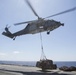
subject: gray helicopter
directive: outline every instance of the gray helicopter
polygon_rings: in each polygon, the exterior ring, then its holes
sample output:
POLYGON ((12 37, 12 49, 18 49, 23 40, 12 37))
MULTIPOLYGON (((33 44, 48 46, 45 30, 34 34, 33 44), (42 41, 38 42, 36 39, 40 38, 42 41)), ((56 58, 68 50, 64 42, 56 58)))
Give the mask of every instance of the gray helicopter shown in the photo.
POLYGON ((27 24, 27 26, 23 29, 14 33, 12 33, 9 31, 9 27, 7 27, 6 25, 5 30, 2 34, 8 37, 13 39, 14 41, 16 37, 21 35, 30 34, 34 34, 46 31, 48 35, 50 32, 51 31, 52 31, 57 28, 61 26, 64 26, 64 23, 61 23, 57 21, 53 20, 46 20, 46 18, 54 17, 55 16, 66 13, 76 10, 76 7, 69 9, 64 11, 50 16, 43 18, 39 17, 39 16, 34 9, 29 1, 30 0, 25 0, 28 5, 31 9, 35 15, 35 16, 39 18, 36 20, 24 22, 13 24, 15 25, 19 25, 28 23, 27 24))

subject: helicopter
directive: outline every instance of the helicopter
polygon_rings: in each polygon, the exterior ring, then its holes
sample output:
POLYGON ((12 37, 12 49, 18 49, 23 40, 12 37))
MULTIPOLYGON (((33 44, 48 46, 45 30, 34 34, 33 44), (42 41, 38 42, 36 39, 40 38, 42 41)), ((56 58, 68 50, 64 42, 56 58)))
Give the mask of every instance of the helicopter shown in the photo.
POLYGON ((15 40, 16 37, 19 36, 27 34, 34 34, 46 31, 48 35, 49 33, 50 35, 50 31, 52 31, 57 28, 61 26, 65 26, 63 25, 65 24, 58 21, 52 20, 46 20, 46 18, 48 18, 52 17, 66 13, 76 10, 76 7, 63 11, 53 15, 43 18, 42 18, 38 15, 33 7, 29 1, 30 0, 25 0, 25 1, 28 5, 34 14, 34 15, 39 19, 30 21, 17 23, 13 24, 16 25, 27 24, 27 26, 23 29, 14 33, 12 33, 9 31, 9 27, 7 27, 6 25, 5 30, 6 31, 2 32, 3 35, 8 37, 14 40, 15 40))

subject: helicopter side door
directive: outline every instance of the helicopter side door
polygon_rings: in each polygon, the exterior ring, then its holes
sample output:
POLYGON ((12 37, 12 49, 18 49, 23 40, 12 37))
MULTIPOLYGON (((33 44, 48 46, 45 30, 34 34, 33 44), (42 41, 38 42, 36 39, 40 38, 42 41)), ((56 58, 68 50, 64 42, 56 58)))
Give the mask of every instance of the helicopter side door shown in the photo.
POLYGON ((33 24, 29 26, 29 32, 30 34, 34 34, 38 32, 38 29, 36 24, 33 24))

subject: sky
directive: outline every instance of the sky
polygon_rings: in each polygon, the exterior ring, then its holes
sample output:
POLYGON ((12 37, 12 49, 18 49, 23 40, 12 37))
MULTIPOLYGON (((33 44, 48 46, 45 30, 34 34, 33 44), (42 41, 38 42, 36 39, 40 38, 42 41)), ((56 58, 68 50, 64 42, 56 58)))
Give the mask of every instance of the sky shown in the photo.
MULTIPOLYGON (((17 37, 15 41, 14 41, 11 39, 2 35, 2 33, 7 24, 10 26, 9 30, 13 33, 22 29, 26 27, 27 24, 25 25, 14 26, 14 23, 23 22, 32 20, 36 20, 37 18, 33 13, 29 7, 24 0, 0 0, 0 60, 18 61, 36 61, 40 60, 41 54, 41 45, 40 36, 39 32, 38 34, 31 35, 33 34, 29 34, 17 37)), ((56 61, 76 61, 76 11, 72 11, 74 12, 71 12, 57 16, 49 18, 47 19, 52 19, 57 21, 61 21, 59 22, 64 23, 64 26, 62 26, 51 32, 50 31, 50 35, 45 34, 48 32, 43 32, 42 35, 42 39, 44 50, 45 56, 46 54, 47 59, 50 59, 56 61)), ((34 8, 38 15, 43 18, 49 16, 66 10, 71 8, 76 7, 76 0, 29 0, 34 8)))

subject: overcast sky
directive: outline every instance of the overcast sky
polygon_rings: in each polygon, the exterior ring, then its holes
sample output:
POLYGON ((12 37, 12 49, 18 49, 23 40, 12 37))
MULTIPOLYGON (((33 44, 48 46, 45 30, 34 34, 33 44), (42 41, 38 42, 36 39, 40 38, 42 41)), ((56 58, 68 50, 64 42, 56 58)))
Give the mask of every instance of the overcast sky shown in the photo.
MULTIPOLYGON (((21 22, 25 21, 36 20, 37 18, 33 13, 29 7, 24 1, 25 0, 0 0, 0 60, 5 60, 28 61, 36 61, 40 59, 41 53, 41 49, 40 34, 36 34, 32 35, 32 34, 20 36, 16 38, 16 40, 14 41, 11 39, 2 35, 1 33, 3 32, 5 27, 6 27, 6 24, 8 24, 8 26, 11 26, 9 30, 13 33, 22 29, 27 26, 25 25, 18 26, 14 26, 14 23, 21 22)), ((48 59, 51 59, 55 61, 76 61, 76 11, 74 11, 69 13, 68 13, 54 17, 49 18, 50 20, 53 19, 62 23, 64 23, 64 27, 60 27, 57 29, 51 32, 50 35, 47 35, 46 32, 44 32, 42 33, 43 41, 44 50, 45 54, 48 59)), ((29 0, 36 11, 40 17, 46 17, 55 14, 59 12, 64 11, 71 8, 76 7, 76 0, 29 0)))

